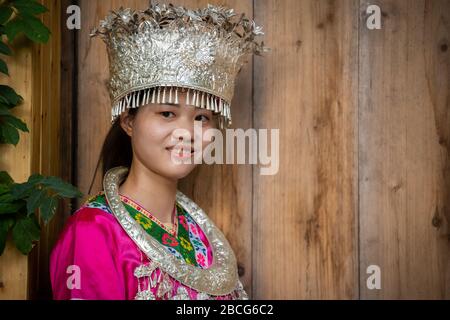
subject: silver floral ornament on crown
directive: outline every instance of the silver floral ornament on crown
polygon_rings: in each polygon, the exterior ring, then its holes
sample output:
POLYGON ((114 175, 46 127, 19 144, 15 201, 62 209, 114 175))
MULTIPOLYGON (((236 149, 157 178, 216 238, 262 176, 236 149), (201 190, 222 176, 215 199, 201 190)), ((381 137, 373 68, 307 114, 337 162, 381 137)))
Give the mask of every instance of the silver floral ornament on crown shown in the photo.
POLYGON ((109 90, 112 103, 112 122, 128 108, 135 108, 150 103, 165 103, 178 104, 178 88, 191 89, 191 98, 187 104, 211 110, 218 115, 221 128, 232 123, 230 104, 233 97, 236 77, 246 60, 248 54, 260 55, 269 49, 255 39, 263 34, 262 29, 244 15, 236 15, 233 9, 211 5, 195 10, 163 4, 150 4, 148 9, 141 11, 121 8, 116 12, 112 11, 92 32, 90 36, 100 36, 107 45, 110 71, 109 90))

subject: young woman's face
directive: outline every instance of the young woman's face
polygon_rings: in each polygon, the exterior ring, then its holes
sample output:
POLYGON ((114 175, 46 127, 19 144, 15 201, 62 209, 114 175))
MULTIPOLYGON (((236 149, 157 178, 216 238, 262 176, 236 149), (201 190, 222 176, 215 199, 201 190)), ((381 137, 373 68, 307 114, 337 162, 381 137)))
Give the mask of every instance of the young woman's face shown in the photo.
POLYGON ((140 107, 135 117, 129 115, 127 110, 121 116, 121 126, 131 138, 133 153, 133 162, 137 161, 150 170, 169 179, 178 180, 188 175, 195 167, 194 156, 198 157, 204 149, 211 141, 205 135, 205 130, 216 127, 212 111, 201 108, 185 105, 186 93, 179 92, 179 105, 159 104, 150 104, 140 107), (194 131, 194 124, 201 128, 202 133, 194 131), (198 150, 193 147, 201 145, 202 149, 198 150))

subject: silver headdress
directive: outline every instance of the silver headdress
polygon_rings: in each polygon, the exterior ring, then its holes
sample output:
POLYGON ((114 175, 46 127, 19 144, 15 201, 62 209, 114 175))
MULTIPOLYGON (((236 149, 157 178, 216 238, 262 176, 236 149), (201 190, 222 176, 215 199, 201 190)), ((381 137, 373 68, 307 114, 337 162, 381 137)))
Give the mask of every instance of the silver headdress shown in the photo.
POLYGON ((186 104, 210 110, 215 114, 220 114, 219 121, 221 129, 225 119, 227 126, 231 124, 230 104, 234 94, 235 78, 244 64, 246 55, 250 53, 258 55, 267 50, 263 42, 257 42, 255 38, 263 34, 261 28, 243 15, 237 16, 231 9, 209 5, 205 8, 194 10, 168 5, 150 4, 149 8, 143 11, 121 8, 116 12, 112 11, 90 35, 100 36, 107 45, 110 69, 109 91, 112 103, 112 122, 127 108, 135 108, 150 103, 161 103, 178 104, 178 94, 180 89, 187 90, 186 104))

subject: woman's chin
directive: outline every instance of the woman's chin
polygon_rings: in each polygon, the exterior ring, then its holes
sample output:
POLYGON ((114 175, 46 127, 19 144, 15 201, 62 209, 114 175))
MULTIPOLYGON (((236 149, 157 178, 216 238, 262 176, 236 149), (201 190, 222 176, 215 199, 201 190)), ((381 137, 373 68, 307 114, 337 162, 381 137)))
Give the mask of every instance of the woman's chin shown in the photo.
POLYGON ((170 167, 165 170, 166 171, 166 175, 172 179, 176 179, 178 180, 183 178, 190 174, 194 169, 196 165, 194 164, 170 164, 170 167))

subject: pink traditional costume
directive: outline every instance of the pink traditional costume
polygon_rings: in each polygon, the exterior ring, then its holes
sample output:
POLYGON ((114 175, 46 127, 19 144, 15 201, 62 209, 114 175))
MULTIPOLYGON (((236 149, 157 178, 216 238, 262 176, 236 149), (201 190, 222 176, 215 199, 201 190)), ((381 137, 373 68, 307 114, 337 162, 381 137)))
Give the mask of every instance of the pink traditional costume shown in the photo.
MULTIPOLYGON (((50 264, 51 282, 55 299, 133 299, 148 300, 171 299, 248 299, 238 276, 236 258, 226 238, 202 210, 181 192, 177 191, 173 226, 166 226, 137 202, 119 193, 119 187, 127 175, 128 167, 115 167, 106 172, 103 182, 103 191, 87 200, 68 220, 52 252, 50 264)), ((110 65, 110 77, 109 87, 112 104, 112 121, 116 120, 127 108, 135 108, 151 103, 167 103, 178 104, 178 90, 187 90, 186 104, 210 110, 219 115, 220 126, 231 124, 230 104, 233 96, 235 79, 244 63, 244 57, 249 53, 259 54, 266 50, 263 44, 255 41, 255 37, 262 34, 261 29, 243 15, 238 17, 229 9, 209 5, 205 8, 194 11, 179 7, 151 4, 146 11, 134 11, 121 8, 117 13, 112 11, 91 35, 101 37, 107 45, 110 65)))

